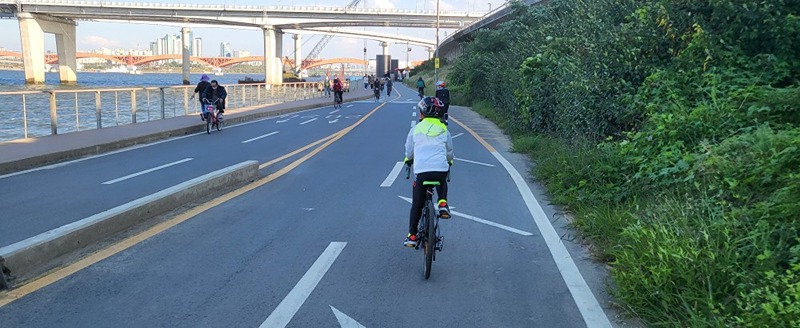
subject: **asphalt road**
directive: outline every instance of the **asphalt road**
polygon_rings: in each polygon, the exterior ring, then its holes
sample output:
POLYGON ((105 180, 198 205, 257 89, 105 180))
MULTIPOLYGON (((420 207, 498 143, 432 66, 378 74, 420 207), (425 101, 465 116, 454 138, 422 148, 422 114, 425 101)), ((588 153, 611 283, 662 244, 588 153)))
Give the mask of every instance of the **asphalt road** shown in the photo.
MULTIPOLYGON (((402 173, 390 174, 403 156, 405 137, 416 118, 412 109, 415 91, 400 86, 400 94, 374 112, 356 128, 293 166, 288 161, 280 165, 291 171, 121 251, 0 307, 2 327, 408 327, 603 327, 608 324, 591 315, 593 302, 580 293, 580 283, 565 263, 573 259, 552 255, 554 245, 536 224, 520 182, 495 154, 459 124, 450 123, 456 157, 448 199, 455 215, 452 220, 441 220, 445 249, 437 255, 430 280, 423 280, 423 253, 402 246, 407 228, 411 184, 402 173)), ((21 193, 0 203, 14 214, 0 220, 0 244, 8 244, 229 165, 251 159, 265 162, 331 134, 367 115, 379 104, 358 101, 336 113, 329 107, 228 128, 219 133, 198 135, 42 171, 5 178, 3 185, 19 186, 21 193), (109 185, 101 183, 186 158, 191 160, 109 185), (246 143, 241 142, 274 132, 279 133, 246 143)))

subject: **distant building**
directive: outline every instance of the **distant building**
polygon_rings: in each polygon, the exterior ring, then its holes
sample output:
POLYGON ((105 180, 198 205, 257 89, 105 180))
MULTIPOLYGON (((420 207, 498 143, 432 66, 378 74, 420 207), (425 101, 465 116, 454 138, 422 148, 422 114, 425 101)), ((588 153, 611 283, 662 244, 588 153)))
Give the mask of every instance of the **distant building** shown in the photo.
POLYGON ((233 52, 232 52, 230 43, 226 42, 222 42, 221 44, 220 42, 220 57, 233 57, 233 52))
POLYGON ((202 51, 203 47, 203 45, 202 38, 195 38, 193 44, 193 56, 202 57, 203 55, 202 51))
POLYGON ((249 51, 243 50, 237 50, 235 51, 234 52, 234 57, 238 58, 242 58, 251 56, 251 54, 249 51))

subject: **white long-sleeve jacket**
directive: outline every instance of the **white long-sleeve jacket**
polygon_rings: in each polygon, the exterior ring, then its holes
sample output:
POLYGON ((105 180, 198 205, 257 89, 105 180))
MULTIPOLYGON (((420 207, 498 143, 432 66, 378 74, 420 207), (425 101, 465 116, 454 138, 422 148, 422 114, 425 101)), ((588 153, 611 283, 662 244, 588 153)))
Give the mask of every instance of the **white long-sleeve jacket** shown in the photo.
POLYGON ((414 174, 426 172, 445 172, 449 170, 449 164, 454 158, 452 139, 451 135, 446 126, 437 118, 425 118, 409 131, 405 146, 405 157, 413 161, 414 174))

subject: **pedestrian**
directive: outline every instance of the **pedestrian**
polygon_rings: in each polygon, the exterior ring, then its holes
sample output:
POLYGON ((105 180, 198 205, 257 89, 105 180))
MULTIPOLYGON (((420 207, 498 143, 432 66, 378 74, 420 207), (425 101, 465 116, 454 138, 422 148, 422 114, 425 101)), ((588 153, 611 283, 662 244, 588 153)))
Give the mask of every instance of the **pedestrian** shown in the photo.
POLYGON ((387 90, 387 96, 391 96, 392 89, 393 83, 391 79, 389 79, 386 84, 387 90))
POLYGON ((367 89, 368 85, 368 76, 365 74, 362 79, 363 85, 364 83, 364 88, 367 89))
POLYGON ((418 94, 421 100, 424 96, 425 83, 422 78, 423 77, 419 77, 416 83, 416 85, 418 89, 418 94))
POLYGON ((326 78, 324 82, 324 96, 330 97, 331 95, 331 84, 329 79, 326 75, 326 78))

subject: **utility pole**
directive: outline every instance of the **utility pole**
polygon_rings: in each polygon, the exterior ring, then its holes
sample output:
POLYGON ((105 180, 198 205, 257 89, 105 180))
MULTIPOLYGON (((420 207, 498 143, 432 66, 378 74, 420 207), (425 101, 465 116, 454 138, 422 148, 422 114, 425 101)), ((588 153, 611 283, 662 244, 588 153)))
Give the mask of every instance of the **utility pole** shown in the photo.
MULTIPOLYGON (((437 0, 436 7, 436 45, 434 59, 434 72, 435 72, 433 84, 438 83, 439 53, 439 29, 440 25, 439 18, 439 0, 437 0)), ((435 91, 435 86, 434 89, 435 91)))

